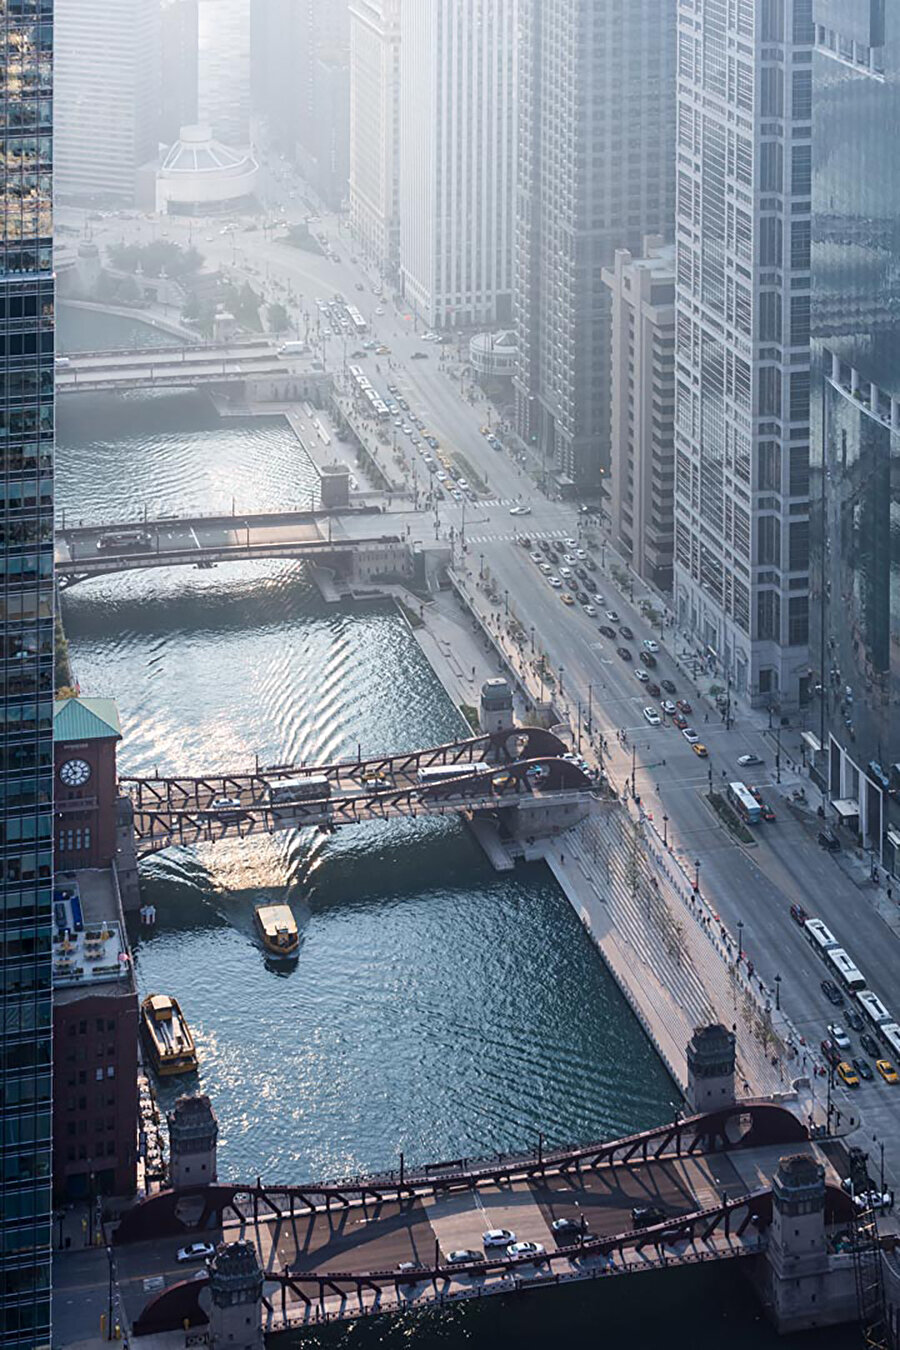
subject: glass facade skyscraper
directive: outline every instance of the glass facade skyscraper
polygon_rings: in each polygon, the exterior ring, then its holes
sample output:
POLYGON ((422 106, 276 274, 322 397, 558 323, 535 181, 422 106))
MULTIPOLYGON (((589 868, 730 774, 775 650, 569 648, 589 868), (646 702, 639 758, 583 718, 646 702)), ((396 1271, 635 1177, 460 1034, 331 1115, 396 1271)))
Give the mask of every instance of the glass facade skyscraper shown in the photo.
POLYGON ((0 79, 5 97, 0 112, 0 184, 2 191, 0 250, 0 486, 4 498, 0 520, 0 604, 0 679, 2 683, 2 759, 0 769, 0 1128, 0 1337, 4 1349, 50 1345, 51 1099, 52 712, 54 635, 53 580, 54 287, 51 230, 53 0, 0 0, 0 79))
POLYGON ((812 458, 813 515, 811 651, 820 690, 817 731, 827 751, 830 797, 858 803, 860 834, 877 855, 883 850, 889 790, 900 786, 900 700, 900 163, 893 138, 900 123, 900 11, 882 0, 816 0, 816 50, 814 62, 813 267, 812 327, 814 366, 812 458))

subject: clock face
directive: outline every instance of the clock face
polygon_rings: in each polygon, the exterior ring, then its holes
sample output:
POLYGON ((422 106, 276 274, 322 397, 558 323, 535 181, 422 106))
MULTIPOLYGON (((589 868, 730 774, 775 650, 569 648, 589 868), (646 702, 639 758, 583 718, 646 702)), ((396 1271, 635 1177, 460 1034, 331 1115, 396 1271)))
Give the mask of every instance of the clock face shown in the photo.
POLYGON ((76 758, 66 761, 59 770, 59 777, 66 786, 73 787, 83 786, 89 779, 91 775, 91 767, 85 760, 76 758))

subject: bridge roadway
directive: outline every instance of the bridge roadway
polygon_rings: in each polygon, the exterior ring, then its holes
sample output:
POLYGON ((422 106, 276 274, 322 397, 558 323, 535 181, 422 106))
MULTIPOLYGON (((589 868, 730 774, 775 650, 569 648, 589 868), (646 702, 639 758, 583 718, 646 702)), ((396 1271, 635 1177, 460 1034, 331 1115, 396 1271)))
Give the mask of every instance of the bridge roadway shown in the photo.
POLYGON ((314 826, 328 829, 367 821, 518 807, 538 812, 549 806, 576 806, 597 788, 596 779, 565 758, 566 746, 555 736, 539 728, 518 728, 515 732, 494 733, 421 750, 317 766, 279 765, 243 773, 208 774, 194 778, 121 777, 120 787, 132 801, 136 848, 141 856, 176 843, 184 845, 242 837, 255 832, 314 826), (283 803, 272 798, 282 784, 304 779, 326 779, 320 790, 312 787, 309 796, 283 803), (450 780, 423 784, 419 780, 420 768, 457 765, 461 774, 450 780), (477 771, 482 761, 492 764, 490 772, 477 771))
POLYGON ((282 358, 271 342, 262 339, 219 345, 185 345, 159 346, 132 351, 113 351, 74 353, 62 359, 55 371, 56 390, 60 394, 86 392, 119 391, 163 387, 175 387, 232 382, 237 379, 272 376, 291 376, 299 360, 308 368, 312 359, 307 353, 282 358))
POLYGON ((211 1187, 216 1213, 203 1205, 202 1191, 179 1199, 171 1192, 149 1199, 127 1214, 115 1238, 119 1281, 136 1330, 151 1331, 202 1320, 203 1272, 191 1278, 174 1260, 176 1246, 193 1236, 254 1242, 266 1278, 267 1330, 421 1307, 443 1300, 512 1292, 532 1286, 650 1270, 660 1266, 748 1256, 764 1250, 771 1213, 770 1181, 781 1157, 790 1152, 811 1153, 826 1166, 831 1221, 846 1221, 850 1208, 826 1155, 803 1137, 806 1131, 787 1110, 767 1103, 743 1103, 724 1127, 724 1138, 692 1136, 692 1122, 677 1123, 607 1145, 479 1167, 467 1173, 464 1162, 436 1165, 425 1175, 367 1187, 358 1195, 350 1182, 292 1194, 278 1189, 211 1187), (483 1250, 482 1235, 490 1228, 507 1228, 520 1240, 540 1243, 547 1258, 537 1263, 511 1260, 504 1251, 483 1250), (634 1225, 633 1208, 657 1206, 666 1218, 644 1229, 634 1225), (584 1237, 555 1238, 550 1225, 559 1218, 583 1225, 584 1237), (476 1254, 459 1268, 447 1263, 450 1252, 464 1250, 476 1254), (160 1280, 168 1287, 147 1302, 147 1279, 160 1280), (188 1232, 176 1217, 187 1213, 201 1224, 188 1232))

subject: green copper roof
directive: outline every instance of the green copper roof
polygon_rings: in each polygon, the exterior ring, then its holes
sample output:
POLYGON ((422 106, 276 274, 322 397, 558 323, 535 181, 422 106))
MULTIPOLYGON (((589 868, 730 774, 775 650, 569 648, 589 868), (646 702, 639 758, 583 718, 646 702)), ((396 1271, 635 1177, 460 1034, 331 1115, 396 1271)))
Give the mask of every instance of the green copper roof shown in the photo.
POLYGON ((91 698, 78 696, 54 701, 54 738, 56 742, 76 742, 96 739, 121 738, 121 728, 117 706, 114 700, 106 698, 91 698))

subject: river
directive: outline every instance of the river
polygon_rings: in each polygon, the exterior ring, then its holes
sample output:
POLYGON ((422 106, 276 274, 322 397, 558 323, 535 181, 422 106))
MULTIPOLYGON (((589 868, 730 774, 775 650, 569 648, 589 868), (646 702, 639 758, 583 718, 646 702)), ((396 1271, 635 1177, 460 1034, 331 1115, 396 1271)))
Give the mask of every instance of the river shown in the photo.
MULTIPOLYGON (((161 853, 143 865, 144 893, 157 906, 157 927, 131 930, 140 995, 157 989, 177 995, 198 1037, 201 1087, 212 1097, 220 1122, 219 1175, 301 1180, 393 1166, 402 1150, 409 1162, 531 1145, 614 1136, 667 1119, 678 1093, 549 872, 537 865, 497 876, 465 830, 453 822, 430 820, 346 828, 329 837, 306 832, 161 853), (252 906, 266 900, 287 900, 302 932, 299 960, 287 973, 270 965, 252 935, 252 906)), ((64 614, 75 672, 85 693, 116 697, 123 723, 121 770, 197 771, 287 760, 330 758, 435 743, 459 733, 460 719, 400 617, 389 606, 325 607, 299 564, 268 562, 222 565, 210 571, 168 569, 86 582, 65 596, 64 614)), ((79 519, 115 519, 147 512, 250 510, 308 504, 316 477, 280 420, 220 422, 202 395, 146 399, 80 398, 59 404, 58 506, 79 519)), ((599 1325, 612 1344, 718 1347, 726 1333, 735 1350, 809 1344, 825 1350, 856 1344, 844 1331, 785 1341, 770 1331, 738 1271, 730 1267, 553 1291, 402 1322, 336 1329, 305 1343, 333 1346, 544 1346, 552 1335, 596 1337, 599 1325)), ((70 316, 69 348, 96 343, 94 315, 85 334, 70 316)), ((106 346, 135 328, 105 329, 106 346)))

